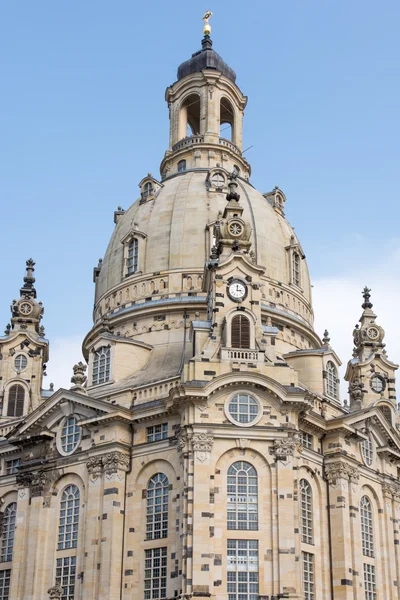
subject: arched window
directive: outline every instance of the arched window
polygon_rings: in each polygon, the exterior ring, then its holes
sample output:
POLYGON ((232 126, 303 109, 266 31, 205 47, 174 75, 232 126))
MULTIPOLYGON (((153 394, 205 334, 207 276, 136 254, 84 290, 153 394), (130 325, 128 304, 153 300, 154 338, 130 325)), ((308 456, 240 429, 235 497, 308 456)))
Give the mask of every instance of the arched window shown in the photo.
POLYGON ((373 461, 373 447, 371 437, 370 438, 369 434, 367 439, 362 441, 361 444, 361 451, 362 457, 367 466, 371 466, 373 461))
POLYGON ((234 112, 231 104, 226 98, 222 98, 220 104, 220 137, 221 137, 229 141, 234 141, 234 112))
POLYGON ((335 366, 332 362, 328 362, 326 367, 327 377, 327 394, 333 398, 338 399, 338 382, 337 371, 335 366))
POLYGON ((227 526, 228 530, 258 530, 258 490, 257 471, 251 464, 243 461, 238 461, 231 465, 228 471, 227 496, 227 526))
POLYGON ((239 348, 246 349, 250 348, 250 323, 248 318, 243 315, 239 314, 239 315, 234 316, 231 322, 231 348, 239 348))
POLYGON ((169 484, 168 479, 163 473, 157 473, 149 481, 147 489, 147 510, 146 539, 148 540, 164 538, 168 537, 168 502, 169 484))
POLYGON ((367 496, 362 496, 360 503, 361 529, 362 539, 362 546, 363 556, 374 557, 374 542, 373 535, 372 512, 372 508, 370 500, 367 496))
POLYGON ((62 550, 77 547, 78 535, 79 514, 80 494, 79 488, 73 484, 66 487, 63 492, 61 497, 59 526, 58 537, 58 550, 62 550))
POLYGON ((293 284, 299 286, 300 284, 300 257, 298 253, 297 252, 293 252, 292 259, 292 276, 293 284))
POLYGON ((6 507, 4 511, 3 519, 2 538, 1 561, 4 562, 11 561, 13 554, 14 538, 17 503, 13 502, 6 507))
POLYGON ((137 238, 133 238, 128 244, 127 255, 127 270, 126 272, 128 276, 138 271, 138 254, 139 242, 137 238))
POLYGON ((15 370, 19 372, 23 370, 27 367, 28 362, 26 356, 22 354, 18 354, 15 358, 14 362, 15 370))
POLYGON ((312 510, 312 492, 311 487, 308 481, 302 478, 299 485, 301 505, 301 524, 302 528, 301 532, 302 536, 302 542, 310 544, 314 543, 313 542, 313 533, 312 510))
POLYGON ((92 384, 95 385, 103 383, 108 382, 110 378, 110 348, 105 346, 100 348, 96 351, 93 363, 93 367, 92 384))
POLYGON ((178 172, 185 172, 186 170, 186 160, 180 160, 178 163, 178 172))
POLYGON ((196 136, 200 134, 200 98, 198 94, 192 94, 186 98, 180 109, 179 122, 179 139, 182 139, 186 137, 196 136))
POLYGON ((8 397, 7 416, 13 416, 15 417, 22 416, 24 410, 25 390, 22 385, 17 384, 11 386, 8 393, 8 397))

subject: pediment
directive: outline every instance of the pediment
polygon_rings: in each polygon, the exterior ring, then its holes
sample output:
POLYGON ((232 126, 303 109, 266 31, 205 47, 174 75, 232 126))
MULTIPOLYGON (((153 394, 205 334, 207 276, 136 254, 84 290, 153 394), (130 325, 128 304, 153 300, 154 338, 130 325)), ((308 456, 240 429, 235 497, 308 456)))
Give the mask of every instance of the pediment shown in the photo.
POLYGON ((121 408, 103 401, 91 397, 85 394, 66 390, 61 388, 34 411, 27 416, 14 427, 6 436, 11 441, 25 437, 29 438, 41 435, 52 435, 51 430, 61 419, 70 414, 76 414, 80 420, 85 421, 110 415, 121 408))

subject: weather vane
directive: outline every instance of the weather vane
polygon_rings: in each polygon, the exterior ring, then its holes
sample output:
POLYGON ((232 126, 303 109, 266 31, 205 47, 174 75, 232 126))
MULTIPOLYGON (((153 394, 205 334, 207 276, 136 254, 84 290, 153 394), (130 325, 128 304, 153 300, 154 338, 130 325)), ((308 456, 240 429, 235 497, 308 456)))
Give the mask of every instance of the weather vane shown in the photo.
POLYGON ((211 32, 211 26, 209 25, 209 21, 210 17, 214 14, 210 11, 206 11, 202 19, 204 22, 205 20, 205 24, 203 28, 203 32, 205 36, 210 36, 211 32))

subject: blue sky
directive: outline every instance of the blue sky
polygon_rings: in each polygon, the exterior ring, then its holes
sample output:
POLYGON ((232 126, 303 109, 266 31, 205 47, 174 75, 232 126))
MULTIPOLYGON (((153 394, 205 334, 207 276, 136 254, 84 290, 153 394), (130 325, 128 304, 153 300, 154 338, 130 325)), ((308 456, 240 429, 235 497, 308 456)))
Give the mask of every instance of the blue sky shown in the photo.
MULTIPOLYGON (((52 360, 65 360, 71 367, 79 358, 78 342, 90 328, 93 297, 92 269, 104 252, 113 228, 113 212, 119 204, 126 208, 138 197, 138 183, 149 170, 158 177, 158 167, 168 143, 168 111, 164 99, 165 88, 174 82, 178 65, 200 47, 203 12, 211 8, 214 47, 237 73, 237 82, 249 99, 244 122, 244 147, 254 146, 245 153, 253 168, 252 183, 264 193, 279 184, 287 196, 287 215, 304 246, 314 286, 318 328, 330 326, 332 345, 343 350, 342 360, 350 359, 352 327, 359 316, 360 288, 367 283, 377 292, 380 322, 388 331, 388 357, 400 360, 395 304, 399 285, 400 120, 399 115, 400 76, 399 1, 322 0, 258 1, 215 0, 210 5, 194 0, 190 2, 70 1, 20 0, 0 3, 1 92, 0 97, 0 216, 2 249, 0 261, 0 327, 4 328, 9 318, 9 304, 19 291, 27 257, 36 259, 37 290, 45 308, 44 326, 56 350, 52 360)), ((54 371, 56 384, 65 383, 65 376, 54 371)))

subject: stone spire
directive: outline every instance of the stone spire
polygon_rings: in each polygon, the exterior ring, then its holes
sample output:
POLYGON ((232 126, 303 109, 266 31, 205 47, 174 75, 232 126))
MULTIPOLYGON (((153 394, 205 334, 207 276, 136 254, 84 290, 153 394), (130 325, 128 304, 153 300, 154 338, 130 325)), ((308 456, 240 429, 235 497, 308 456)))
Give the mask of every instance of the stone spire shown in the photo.
POLYGON ((26 262, 26 274, 24 278, 24 283, 20 290, 20 296, 19 300, 13 300, 11 307, 11 327, 9 331, 16 329, 24 329, 33 330, 42 337, 43 328, 40 327, 40 322, 43 315, 43 307, 41 302, 37 302, 36 298, 35 279, 33 275, 35 268, 35 263, 31 257, 26 262))
POLYGON ((364 301, 362 304, 363 312, 359 320, 360 325, 357 324, 353 332, 354 348, 354 357, 358 357, 362 361, 366 360, 370 355, 380 349, 383 351, 385 345, 383 341, 385 333, 382 327, 376 324, 376 316, 372 309, 373 305, 370 300, 371 294, 370 295, 371 289, 365 287, 362 292, 364 301))

